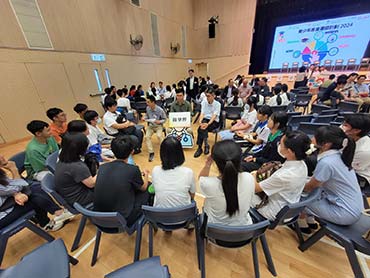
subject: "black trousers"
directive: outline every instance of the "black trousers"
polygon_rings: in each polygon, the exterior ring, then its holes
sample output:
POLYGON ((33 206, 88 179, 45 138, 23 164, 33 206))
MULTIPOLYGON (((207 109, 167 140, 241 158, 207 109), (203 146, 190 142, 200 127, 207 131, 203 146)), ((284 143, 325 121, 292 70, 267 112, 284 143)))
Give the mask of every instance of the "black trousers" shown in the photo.
MULTIPOLYGON (((217 128, 218 128, 219 124, 220 123, 215 121, 205 129, 200 129, 202 128, 198 127, 198 131, 197 144, 200 148, 202 145, 204 140, 208 138, 208 132, 210 132, 217 128)), ((202 122, 203 123, 207 123, 211 120, 207 119, 203 119, 202 122)))
POLYGON ((126 133, 124 129, 118 130, 119 132, 112 136, 118 137, 116 136, 126 135, 130 136, 134 144, 135 148, 136 149, 141 149, 143 140, 143 134, 142 130, 136 129, 135 127, 135 131, 131 134, 130 135, 126 133))
MULTIPOLYGON (((27 202, 22 206, 16 204, 11 212, 0 220, 0 229, 1 229, 7 226, 18 219, 23 215, 31 210, 35 210, 36 214, 36 219, 39 225, 43 227, 48 224, 50 220, 47 215, 48 212, 52 214, 56 211, 62 209, 56 205, 50 197, 41 188, 40 184, 36 183, 31 185, 30 184, 31 190, 31 194, 27 202)), ((12 196, 8 198, 13 198, 12 196)))
POLYGON ((135 201, 133 209, 128 217, 126 218, 128 227, 129 226, 132 226, 142 214, 142 211, 141 206, 144 205, 148 205, 149 201, 149 194, 146 190, 145 192, 137 192, 135 195, 135 201))
POLYGON ((243 172, 252 172, 259 169, 262 165, 256 162, 247 162, 243 160, 244 161, 242 161, 240 166, 243 172))

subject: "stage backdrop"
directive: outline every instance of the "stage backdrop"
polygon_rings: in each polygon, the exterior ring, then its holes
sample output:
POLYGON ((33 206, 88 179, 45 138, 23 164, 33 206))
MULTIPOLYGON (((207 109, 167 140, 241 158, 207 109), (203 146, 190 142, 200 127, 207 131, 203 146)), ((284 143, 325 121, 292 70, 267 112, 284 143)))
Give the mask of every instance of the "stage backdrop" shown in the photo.
POLYGON ((276 27, 270 61, 269 69, 278 69, 282 68, 283 63, 289 63, 290 68, 293 62, 298 62, 300 66, 304 62, 311 64, 318 61, 322 64, 328 59, 334 63, 336 59, 343 59, 344 63, 349 59, 355 58, 357 65, 364 55, 367 46, 370 39, 370 33, 367 28, 370 26, 370 13, 358 15, 302 23, 298 24, 281 26, 276 27))

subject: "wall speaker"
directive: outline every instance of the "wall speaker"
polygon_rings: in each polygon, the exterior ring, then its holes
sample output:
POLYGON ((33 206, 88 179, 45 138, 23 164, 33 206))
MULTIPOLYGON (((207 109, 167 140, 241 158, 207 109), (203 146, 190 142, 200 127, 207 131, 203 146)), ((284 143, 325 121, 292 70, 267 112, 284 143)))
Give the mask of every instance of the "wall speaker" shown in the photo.
POLYGON ((209 24, 209 38, 215 38, 216 34, 216 32, 215 28, 216 24, 209 24))

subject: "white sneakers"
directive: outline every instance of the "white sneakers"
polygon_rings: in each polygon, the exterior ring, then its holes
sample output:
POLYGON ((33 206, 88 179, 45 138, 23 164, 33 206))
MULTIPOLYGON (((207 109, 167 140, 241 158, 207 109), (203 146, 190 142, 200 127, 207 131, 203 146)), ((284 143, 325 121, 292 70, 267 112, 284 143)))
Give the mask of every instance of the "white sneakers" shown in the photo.
POLYGON ((47 232, 52 231, 56 231, 60 229, 64 226, 64 222, 55 222, 54 220, 50 220, 50 222, 46 225, 43 227, 41 228, 43 229, 47 232))
POLYGON ((62 214, 58 216, 54 217, 54 219, 53 219, 56 223, 61 222, 63 223, 64 222, 72 219, 76 216, 70 212, 66 209, 64 209, 62 214))

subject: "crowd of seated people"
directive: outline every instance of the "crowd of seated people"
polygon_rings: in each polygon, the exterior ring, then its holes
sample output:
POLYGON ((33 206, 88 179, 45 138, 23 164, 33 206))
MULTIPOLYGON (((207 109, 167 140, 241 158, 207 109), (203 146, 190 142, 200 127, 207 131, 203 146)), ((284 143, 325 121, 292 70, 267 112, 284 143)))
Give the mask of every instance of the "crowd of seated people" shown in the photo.
MULTIPOLYGON (((27 128, 34 136, 27 146, 25 164, 28 180, 32 180, 31 191, 27 194, 22 191, 29 183, 20 177, 15 166, 0 155, 0 228, 6 226, 26 211, 34 209, 39 225, 49 231, 60 229, 73 215, 53 202, 37 184, 47 174, 46 159, 51 154, 59 150, 59 156, 54 175, 56 191, 72 206, 76 201, 82 205, 94 204, 94 210, 103 212, 118 211, 131 226, 142 215, 141 206, 147 204, 163 208, 181 207, 193 203, 196 190, 196 178, 192 169, 184 166, 186 160, 184 151, 179 140, 173 136, 164 137, 168 110, 159 101, 174 98, 168 108, 169 112, 193 112, 193 104, 200 104, 200 116, 194 128, 197 147, 193 156, 198 159, 202 154, 208 155, 197 179, 205 199, 203 211, 207 216, 210 223, 239 226, 253 224, 249 211, 253 206, 266 219, 273 221, 280 210, 286 205, 298 202, 303 192, 309 192, 318 187, 324 189, 320 199, 308 206, 298 221, 302 231, 308 233, 317 228, 314 216, 342 225, 350 225, 359 218, 363 209, 361 187, 370 186, 370 115, 365 113, 345 114, 343 125, 318 128, 312 140, 301 131, 291 131, 288 124, 288 113, 281 111, 273 112, 273 106, 286 106, 291 102, 287 84, 274 84, 271 91, 266 78, 254 78, 250 80, 242 76, 229 80, 225 88, 220 88, 209 79, 198 79, 192 70, 188 70, 189 78, 167 87, 161 81, 158 88, 153 81, 148 91, 144 92, 141 85, 118 89, 113 86, 106 89, 102 100, 106 110, 101 120, 97 111, 90 109, 84 103, 78 103, 73 109, 78 115, 78 119, 67 122, 66 112, 59 108, 51 108, 46 112, 51 123, 35 120, 28 123, 27 128), (155 166, 151 172, 134 163, 133 157, 141 152, 142 141, 145 136, 150 163, 154 158, 153 133, 159 141, 160 165, 155 166), (223 129, 224 106, 235 106, 241 108, 240 120, 235 121, 229 130, 223 129), (145 125, 145 132, 138 122, 129 118, 129 113, 134 113, 134 103, 146 101, 146 111, 141 120, 145 125), (272 162, 278 166, 272 174, 262 178, 259 174, 266 165, 272 162), (218 132, 221 139, 212 146, 208 139, 210 132, 218 132), (8 198, 16 200, 11 207, 2 207, 8 198), (212 177, 210 169, 214 163, 218 173, 212 177), (6 177, 5 171, 10 172, 12 178, 6 177), (317 150, 311 154, 313 144, 317 150), (50 220, 47 213, 55 216, 50 220), (315 162, 309 166, 309 159, 315 162)), ((366 104, 366 87, 363 83, 363 76, 352 75, 348 78, 344 75, 332 80, 319 100, 324 102, 335 96, 339 99, 366 104)), ((186 130, 193 135, 191 127, 186 130)))

